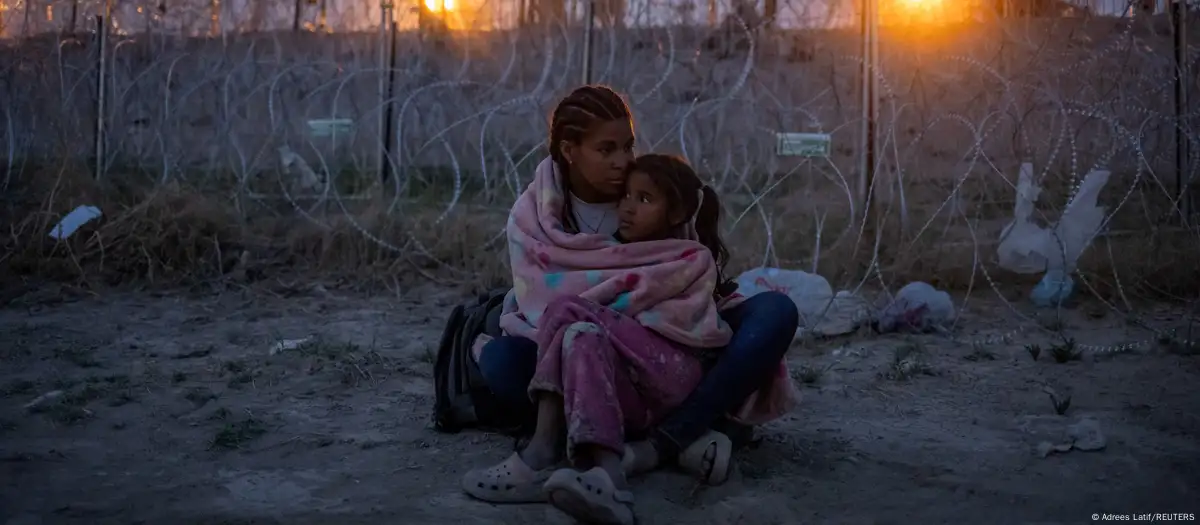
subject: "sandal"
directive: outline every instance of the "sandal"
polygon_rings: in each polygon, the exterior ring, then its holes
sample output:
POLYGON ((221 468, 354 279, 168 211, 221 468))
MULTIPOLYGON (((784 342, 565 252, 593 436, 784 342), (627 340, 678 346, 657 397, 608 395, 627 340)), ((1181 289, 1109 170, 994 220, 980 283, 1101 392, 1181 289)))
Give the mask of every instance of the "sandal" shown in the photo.
POLYGON ((465 493, 474 498, 490 503, 540 503, 546 501, 546 494, 542 487, 550 476, 550 469, 538 471, 528 466, 518 453, 514 453, 503 462, 491 467, 471 470, 462 479, 461 486, 465 493))
POLYGON ((551 505, 585 524, 600 525, 633 525, 637 523, 633 508, 633 497, 631 492, 616 489, 609 475, 602 468, 596 467, 583 473, 573 469, 561 469, 555 472, 543 486, 551 505))
POLYGON ((728 479, 730 469, 732 450, 732 442, 727 435, 715 431, 710 431, 679 453, 678 465, 684 470, 710 485, 720 485, 728 479))

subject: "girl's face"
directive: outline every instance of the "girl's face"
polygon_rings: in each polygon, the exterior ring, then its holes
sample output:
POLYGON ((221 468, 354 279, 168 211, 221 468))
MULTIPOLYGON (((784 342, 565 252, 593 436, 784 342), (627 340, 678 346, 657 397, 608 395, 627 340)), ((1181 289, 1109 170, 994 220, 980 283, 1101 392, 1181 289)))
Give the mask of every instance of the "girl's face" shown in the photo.
POLYGON ((669 237, 672 223, 669 198, 652 180, 650 176, 642 171, 634 170, 628 177, 625 188, 625 194, 619 205, 619 233, 625 242, 636 242, 665 239, 669 237))
POLYGON ((627 170, 633 159, 634 136, 631 123, 628 119, 620 119, 597 124, 590 129, 577 144, 565 140, 560 146, 564 156, 571 166, 572 190, 575 196, 587 202, 612 202, 620 198, 625 184, 627 170))

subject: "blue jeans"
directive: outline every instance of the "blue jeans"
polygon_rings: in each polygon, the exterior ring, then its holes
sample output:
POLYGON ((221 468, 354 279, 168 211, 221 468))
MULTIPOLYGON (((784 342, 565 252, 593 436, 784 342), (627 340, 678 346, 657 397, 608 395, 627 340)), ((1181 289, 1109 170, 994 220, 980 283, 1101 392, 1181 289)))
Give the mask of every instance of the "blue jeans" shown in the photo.
MULTIPOLYGON (((773 374, 787 352, 799 323, 798 307, 785 295, 778 292, 764 292, 748 299, 740 305, 722 312, 722 317, 734 331, 731 341, 690 396, 650 434, 663 457, 672 457, 702 436, 728 413, 734 411, 773 374)), ((534 341, 518 336, 502 336, 491 341, 482 349, 479 361, 480 371, 494 395, 516 413, 533 414, 536 409, 526 391, 535 371, 537 358, 537 346, 534 341)))

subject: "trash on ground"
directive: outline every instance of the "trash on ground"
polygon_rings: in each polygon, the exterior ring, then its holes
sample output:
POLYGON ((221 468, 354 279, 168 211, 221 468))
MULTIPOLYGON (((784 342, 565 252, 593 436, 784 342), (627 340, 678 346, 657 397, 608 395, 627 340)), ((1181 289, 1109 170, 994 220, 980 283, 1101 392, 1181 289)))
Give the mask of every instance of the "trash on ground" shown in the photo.
POLYGON ((1065 453, 1072 450, 1087 451, 1099 451, 1105 449, 1107 444, 1106 438, 1100 429, 1099 422, 1091 417, 1084 417, 1067 428, 1065 439, 1059 443, 1052 443, 1044 440, 1037 445, 1037 451, 1040 457, 1044 458, 1054 453, 1065 453))
POLYGON ((1074 288, 1074 281, 1069 275, 1065 275, 1063 271, 1055 269, 1048 271, 1031 292, 1030 298, 1038 307, 1055 307, 1060 306, 1072 295, 1074 288))
POLYGON ((1020 168, 1013 220, 1001 231, 1001 241, 997 249, 1000 266, 1016 273, 1029 274, 1046 272, 1046 276, 1031 295, 1031 299, 1040 306, 1054 306, 1060 304, 1069 297, 1075 286, 1071 277, 1079 258, 1098 233, 1105 219, 1105 209, 1097 205, 1100 192, 1106 184, 1111 174, 1108 170, 1093 170, 1085 176, 1058 221, 1050 227, 1042 227, 1031 221, 1035 203, 1042 190, 1033 180, 1033 165, 1025 162, 1020 168))
POLYGON ((928 283, 917 281, 908 284, 901 288, 890 303, 882 309, 876 317, 874 323, 875 329, 882 333, 898 332, 921 333, 938 330, 947 326, 955 317, 955 311, 951 297, 947 292, 938 290, 928 283))
POLYGON ((1024 162, 1020 167, 1014 209, 1014 219, 1000 233, 1001 240, 997 250, 1000 267, 1021 274, 1032 274, 1046 271, 1046 258, 1043 253, 1049 232, 1031 221, 1037 199, 1043 190, 1033 182, 1033 164, 1024 162))
POLYGON ((819 311, 816 315, 818 321, 807 331, 814 335, 822 337, 830 337, 852 333, 871 319, 870 307, 867 301, 848 291, 843 290, 836 293, 823 315, 819 311))
POLYGON ((778 291, 792 299, 800 313, 800 324, 796 332, 796 338, 808 333, 823 337, 830 337, 852 332, 870 318, 865 301, 847 291, 840 291, 836 295, 826 278, 808 272, 770 267, 761 267, 743 272, 737 279, 739 293, 748 297, 760 294, 765 291, 778 291))
POLYGON ((739 293, 749 297, 768 291, 775 291, 785 294, 797 305, 801 318, 801 326, 797 329, 796 337, 809 334, 827 337, 850 333, 862 325, 869 316, 866 302, 846 290, 835 294, 826 279, 821 276, 798 270, 790 270, 768 267, 761 267, 744 272, 736 278, 739 293))
POLYGON ((271 347, 269 354, 271 355, 275 355, 281 352, 296 350, 314 341, 312 336, 299 339, 281 340, 271 347))
POLYGON ((63 390, 54 390, 44 393, 23 406, 27 410, 32 410, 37 408, 46 402, 54 400, 63 395, 63 390))
POLYGON ((1074 448, 1083 451, 1097 451, 1106 448, 1107 443, 1106 438, 1100 429, 1099 422, 1093 418, 1089 417, 1084 417, 1068 428, 1067 433, 1072 442, 1074 448))
POLYGON ((59 240, 63 240, 68 238, 76 232, 80 227, 93 220, 102 216, 101 210, 95 206, 83 205, 76 208, 62 218, 54 227, 49 234, 50 237, 59 240))
POLYGON ((302 157, 287 146, 285 145, 278 148, 280 156, 280 164, 283 172, 288 175, 294 178, 295 184, 294 189, 301 190, 313 190, 319 188, 322 183, 322 179, 309 165, 302 157))

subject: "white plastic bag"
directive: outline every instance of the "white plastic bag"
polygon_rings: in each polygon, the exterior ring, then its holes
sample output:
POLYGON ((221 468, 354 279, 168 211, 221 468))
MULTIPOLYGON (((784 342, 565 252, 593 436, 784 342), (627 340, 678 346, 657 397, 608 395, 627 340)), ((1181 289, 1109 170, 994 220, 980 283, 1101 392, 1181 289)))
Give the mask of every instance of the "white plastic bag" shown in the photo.
POLYGON ((800 315, 800 324, 795 337, 801 337, 806 331, 821 336, 833 336, 853 332, 869 317, 865 302, 849 292, 843 291, 835 294, 827 280, 820 276, 797 270, 786 270, 768 267, 750 270, 737 277, 738 293, 751 296, 768 291, 776 291, 787 295, 796 305, 800 315))
POLYGON ((783 293, 793 300, 803 317, 810 317, 823 311, 835 295, 827 280, 820 276, 797 270, 784 270, 776 268, 757 268, 745 272, 737 278, 738 290, 743 295, 752 296, 765 291, 777 291, 783 293))
POLYGON ((1045 274, 1043 278, 1033 289, 1030 296, 1035 305, 1045 308, 1062 306, 1065 301, 1072 295, 1074 288, 1074 282, 1072 278, 1061 270, 1051 269, 1045 274))
POLYGON ((1057 223, 1048 229, 1034 224, 1031 219, 1035 202, 1042 189, 1033 182, 1033 165, 1026 163, 1021 165, 1017 187, 1017 196, 1013 221, 1002 230, 998 254, 1000 266, 1014 272, 1026 274, 1046 272, 1045 276, 1031 294, 1032 300, 1041 307, 1060 305, 1073 292, 1073 282, 1070 275, 1074 270, 1079 258, 1099 232, 1105 218, 1105 210, 1098 205, 1099 194, 1109 179, 1111 173, 1106 170, 1093 170, 1085 176, 1057 223))
POLYGON ((1035 204, 1042 190, 1033 181, 1033 166, 1029 163, 1023 163, 1020 167, 1014 210, 1014 220, 1004 227, 1000 235, 1001 240, 997 250, 1000 266, 1014 272, 1024 274, 1032 274, 1044 271, 1046 267, 1046 259, 1044 253, 1047 244, 1049 231, 1033 223, 1031 219, 1035 204))
POLYGON ((1033 223, 1031 219, 1035 202, 1042 189, 1033 182, 1032 165, 1026 162, 1021 167, 1017 189, 1017 197, 1014 213, 1014 220, 1002 230, 998 254, 1000 266, 1014 272, 1027 274, 1038 273, 1048 270, 1060 270, 1070 273, 1084 250, 1089 246, 1104 221, 1105 212, 1097 203, 1100 192, 1106 184, 1111 174, 1106 170, 1094 170, 1086 175, 1058 221, 1048 229, 1033 223))
POLYGON ((906 285, 900 289, 892 301, 879 314, 876 319, 876 330, 885 333, 894 331, 913 332, 926 332, 943 327, 954 319, 955 313, 952 300, 947 292, 940 291, 928 283, 918 281, 906 285))

